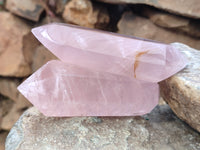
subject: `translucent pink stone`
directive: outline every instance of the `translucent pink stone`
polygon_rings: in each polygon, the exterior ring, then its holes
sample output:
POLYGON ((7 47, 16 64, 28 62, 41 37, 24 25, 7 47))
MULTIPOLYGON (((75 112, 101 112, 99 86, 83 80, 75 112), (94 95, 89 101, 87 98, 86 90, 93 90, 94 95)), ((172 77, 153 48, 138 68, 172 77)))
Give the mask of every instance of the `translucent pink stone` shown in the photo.
POLYGON ((158 102, 158 94, 159 96, 158 84, 154 84, 147 82, 141 82, 137 80, 130 80, 122 76, 110 74, 111 73, 100 72, 79 67, 69 64, 68 64, 55 60, 49 62, 41 68, 29 78, 18 88, 33 104, 35 106, 40 109, 41 112, 48 116, 104 116, 139 115, 144 114, 152 110, 158 102))
POLYGON ((19 91, 44 114, 48 116, 119 116, 142 115, 148 113, 157 105, 159 97, 159 90, 157 82, 165 79, 179 71, 185 67, 188 62, 180 52, 170 45, 148 41, 143 39, 139 39, 101 31, 86 29, 64 24, 51 24, 35 28, 32 31, 39 41, 62 61, 50 61, 31 76, 18 87, 19 91))
POLYGON ((185 67, 187 62, 185 58, 180 53, 180 52, 170 45, 165 44, 146 41, 133 38, 112 33, 95 30, 78 28, 70 25, 60 24, 51 24, 49 25, 43 26, 35 28, 32 31, 39 41, 61 60, 67 63, 74 64, 89 68, 89 69, 96 70, 118 74, 132 78, 136 75, 136 79, 143 80, 150 82, 158 82, 169 77, 185 67), (134 66, 136 61, 135 56, 143 52, 146 54, 140 55, 139 60, 138 66, 135 70, 134 66))

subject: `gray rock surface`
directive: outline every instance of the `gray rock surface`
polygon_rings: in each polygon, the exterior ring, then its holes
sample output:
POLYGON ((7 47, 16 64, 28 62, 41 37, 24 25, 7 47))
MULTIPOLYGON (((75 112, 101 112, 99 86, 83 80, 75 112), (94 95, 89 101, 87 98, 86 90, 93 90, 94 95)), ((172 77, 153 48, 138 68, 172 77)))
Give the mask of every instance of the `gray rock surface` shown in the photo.
POLYGON ((141 117, 85 117, 63 118, 44 117, 35 107, 31 108, 24 113, 12 129, 9 134, 6 141, 6 150, 81 150, 152 150, 200 150, 200 134, 191 129, 190 127, 176 117, 171 110, 168 105, 161 105, 163 106, 158 106, 148 115, 141 117))
POLYGON ((170 106, 177 116, 188 123, 192 127, 200 132, 200 51, 198 51, 187 46, 179 43, 174 43, 173 45, 178 49, 184 52, 188 58, 189 62, 189 63, 186 68, 170 78, 160 83, 161 90, 161 94, 164 99, 170 106))

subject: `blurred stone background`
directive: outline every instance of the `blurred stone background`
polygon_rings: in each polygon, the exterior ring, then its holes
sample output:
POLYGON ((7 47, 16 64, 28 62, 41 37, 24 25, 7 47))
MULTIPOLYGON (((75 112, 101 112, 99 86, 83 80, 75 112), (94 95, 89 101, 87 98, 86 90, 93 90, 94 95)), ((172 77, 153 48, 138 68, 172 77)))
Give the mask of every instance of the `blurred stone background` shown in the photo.
MULTIPOLYGON (((112 0, 0 0, 0 150, 4 150, 4 145, 7 134, 14 124, 25 110, 32 105, 18 92, 17 87, 20 83, 49 60, 58 59, 36 40, 31 33, 31 28, 52 22, 61 22, 79 25, 86 27, 99 29, 129 35, 155 40, 166 43, 181 42, 195 49, 200 49, 200 0, 112 0)), ((196 115, 192 121, 192 119, 186 115, 184 116, 177 106, 174 103, 170 105, 173 110, 180 118, 184 120, 194 128, 196 132, 200 131, 200 125, 199 118, 200 112, 192 112, 196 115), (194 119, 198 122, 193 123, 194 119)), ((195 92, 197 100, 194 107, 197 111, 200 107, 200 94, 195 92)), ((160 84, 167 87, 169 82, 160 84)), ((187 102, 184 106, 190 103, 187 102)), ((171 102, 166 100, 169 104, 171 102)))

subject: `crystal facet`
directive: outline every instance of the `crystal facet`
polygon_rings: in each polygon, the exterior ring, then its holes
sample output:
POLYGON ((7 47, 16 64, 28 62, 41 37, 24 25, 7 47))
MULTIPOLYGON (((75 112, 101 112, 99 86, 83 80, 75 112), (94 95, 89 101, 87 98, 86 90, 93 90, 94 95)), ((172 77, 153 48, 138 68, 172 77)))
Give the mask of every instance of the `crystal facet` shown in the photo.
POLYGON ((187 60, 180 52, 170 45, 124 36, 107 32, 81 28, 74 26, 62 24, 52 24, 34 28, 32 31, 40 42, 62 61, 50 61, 42 67, 25 81, 18 87, 19 91, 43 113, 48 116, 119 116, 142 115, 149 112, 157 105, 159 97, 159 90, 157 82, 165 79, 184 68, 187 64, 187 60))

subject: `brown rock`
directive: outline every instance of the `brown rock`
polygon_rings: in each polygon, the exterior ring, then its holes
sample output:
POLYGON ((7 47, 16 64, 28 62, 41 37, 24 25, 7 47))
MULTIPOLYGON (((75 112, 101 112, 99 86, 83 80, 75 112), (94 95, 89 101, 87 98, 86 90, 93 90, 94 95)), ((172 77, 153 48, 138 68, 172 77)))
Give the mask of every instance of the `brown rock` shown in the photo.
POLYGON ((164 12, 159 11, 154 9, 146 8, 144 10, 143 8, 141 13, 146 16, 155 24, 162 27, 172 29, 176 31, 180 31, 188 34, 189 35, 196 37, 200 37, 200 21, 196 20, 194 20, 187 18, 179 16, 178 16, 164 12))
POLYGON ((15 101, 16 105, 17 103, 17 108, 19 109, 23 109, 31 106, 31 105, 27 99, 21 94, 19 92, 17 89, 17 87, 21 82, 22 81, 18 79, 2 78, 1 76, 0 81, 0 94, 5 96, 6 97, 10 98, 11 100, 15 101))
POLYGON ((45 24, 56 23, 54 22, 59 23, 64 23, 63 19, 59 17, 55 17, 47 16, 43 18, 37 25, 38 26, 47 25, 45 24))
POLYGON ((9 112, 11 107, 12 108, 14 104, 14 102, 13 101, 5 98, 1 96, 0 97, 0 132, 2 128, 1 129, 2 120, 3 122, 3 117, 7 115, 9 112))
POLYGON ((143 4, 153 6, 157 8, 163 9, 168 11, 171 12, 185 16, 195 18, 200 18, 200 7, 199 0, 97 0, 100 1, 108 3, 112 3, 119 4, 119 3, 124 4, 143 4))
POLYGON ((0 150, 5 150, 5 144, 6 138, 8 134, 8 132, 6 131, 0 131, 0 150))
POLYGON ((23 113, 26 108, 27 110, 27 105, 24 104, 26 103, 19 102, 15 102, 9 99, 5 98, 1 98, 0 101, 0 131, 1 129, 6 130, 10 130, 14 124, 19 118, 22 113, 23 113))
POLYGON ((162 42, 167 43, 180 42, 188 45, 197 49, 200 49, 200 39, 189 37, 191 36, 187 36, 181 33, 176 32, 159 27, 154 24, 148 19, 141 17, 135 15, 130 12, 125 12, 127 13, 124 13, 121 19, 118 24, 119 33, 124 34, 131 35, 148 39, 156 40, 162 42))
POLYGON ((58 14, 62 14, 64 10, 64 8, 66 4, 69 0, 54 0, 55 2, 55 12, 58 14))
POLYGON ((4 97, 9 97, 11 99, 15 101, 19 100, 18 99, 19 91, 18 93, 17 87, 20 83, 20 80, 18 79, 14 79, 4 78, 0 77, 0 94, 6 96, 4 97))
POLYGON ((109 22, 109 18, 107 10, 103 7, 99 5, 93 4, 92 3, 90 0, 72 0, 66 4, 65 9, 63 13, 63 17, 66 22, 75 24, 86 27, 93 28, 97 27, 98 28, 104 28, 109 22))
POLYGON ((10 130, 14 124, 19 118, 24 111, 24 109, 19 109, 17 104, 15 102, 11 108, 10 107, 8 113, 3 116, 1 124, 1 129, 6 130, 10 130))
POLYGON ((200 132, 200 52, 180 43, 175 43, 177 44, 173 44, 176 48, 185 53, 188 58, 189 62, 189 63, 185 69, 168 79, 160 83, 161 93, 161 94, 164 99, 170 106, 177 116, 188 123, 191 126, 195 129, 200 132))
POLYGON ((22 77, 27 76, 31 73, 30 62, 28 59, 30 54, 28 53, 32 53, 31 50, 32 52, 37 44, 38 46, 38 41, 34 38, 32 34, 30 34, 30 27, 20 19, 7 12, 0 12, 0 30, 1 28, 0 37, 0 75, 3 76, 22 77))
POLYGON ((11 12, 15 14, 30 20, 34 21, 38 21, 40 17, 41 14, 44 10, 43 6, 37 1, 35 0, 6 0, 6 8, 11 12))
POLYGON ((59 59, 48 50, 43 46, 39 46, 35 51, 35 54, 33 56, 32 68, 32 72, 34 72, 47 62, 54 59, 59 59))
POLYGON ((47 150, 45 149, 54 150, 101 150, 172 150, 200 150, 200 135, 176 117, 168 106, 169 105, 163 105, 161 106, 157 106, 150 114, 140 117, 73 117, 71 118, 67 117, 63 118, 47 117, 38 112, 37 108, 32 108, 25 112, 20 118, 10 132, 6 141, 6 150, 47 150))

